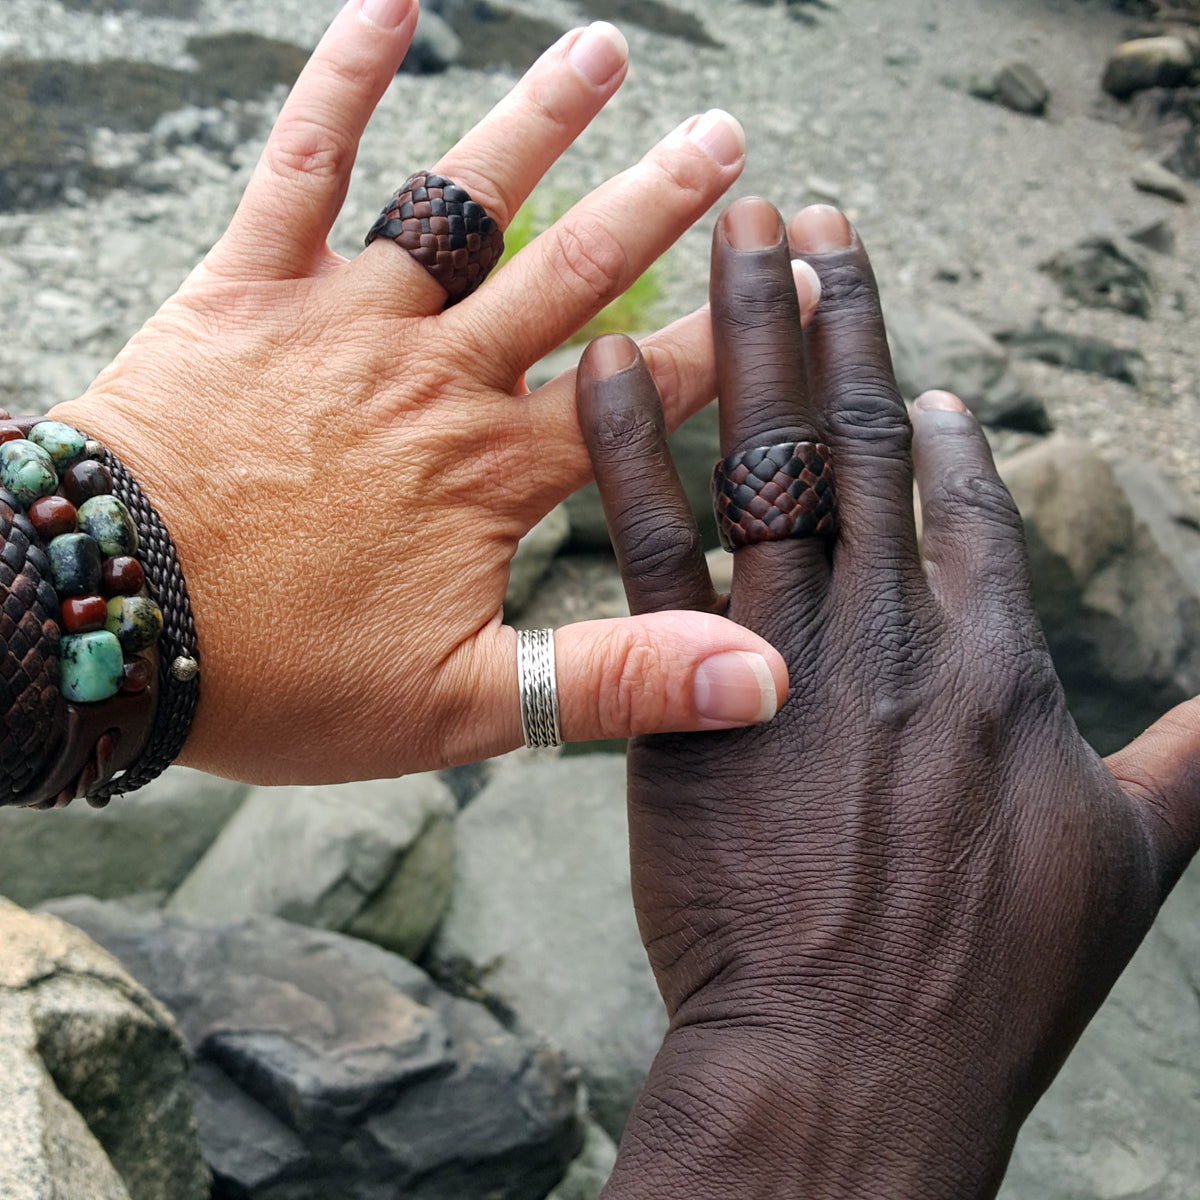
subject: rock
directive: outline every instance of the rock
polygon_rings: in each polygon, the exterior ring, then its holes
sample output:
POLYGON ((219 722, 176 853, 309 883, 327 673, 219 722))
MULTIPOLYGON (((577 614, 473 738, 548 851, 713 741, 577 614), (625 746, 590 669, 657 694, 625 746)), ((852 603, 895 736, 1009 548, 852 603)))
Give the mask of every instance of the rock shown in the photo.
POLYGON ((972 95, 995 102, 1025 115, 1041 116, 1045 113, 1050 97, 1049 88, 1034 68, 1025 63, 1015 62, 1004 67, 989 79, 973 79, 968 87, 972 95))
POLYGON ((1019 357, 1031 359, 1067 369, 1097 374, 1136 386, 1141 382, 1145 371, 1145 358, 1139 350, 1120 348, 1103 339, 1050 329, 1038 323, 1028 329, 1001 331, 996 334, 998 341, 1019 357))
POLYGON ((504 602, 505 617, 510 618, 520 612, 528 603, 549 566, 570 537, 571 529, 566 507, 560 504, 548 513, 520 541, 510 567, 510 574, 504 602))
POLYGON ((398 779, 315 787, 261 787, 252 789, 241 809, 167 903, 168 910, 208 923, 226 923, 258 912, 319 928, 343 930, 412 957, 420 953, 445 909, 452 877, 455 801, 446 786, 432 773, 398 779))
POLYGON ((1200 691, 1200 645, 1194 633, 1200 626, 1200 520, 1151 466, 1123 462, 1120 476, 1083 443, 1057 436, 1001 462, 1001 472, 1023 515, 1037 609, 1073 714, 1084 735, 1103 754, 1119 749, 1171 706, 1200 691))
POLYGON ((564 1178, 545 1200, 597 1200, 615 1165, 617 1153, 617 1145, 600 1126, 588 1119, 585 1123, 585 1140, 581 1153, 571 1164, 564 1178))
POLYGON ((462 41, 447 22, 436 12, 423 7, 420 13, 416 30, 412 42, 400 68, 404 73, 422 75, 440 73, 460 61, 462 54, 462 41))
POLYGON ((1147 319, 1151 313, 1154 290, 1152 277, 1137 248, 1120 239, 1101 235, 1086 237, 1071 248, 1042 263, 1040 267, 1054 278, 1066 295, 1089 307, 1113 309, 1147 319))
POLYGON ((1200 867, 1197 863, 1181 880, 1142 946, 1076 1047, 1060 1075, 1028 1119, 1019 1138, 999 1200, 1080 1200, 1084 1197, 1194 1200, 1200 1168, 1200 996, 1200 867))
POLYGON ((617 1138, 667 1026, 665 1012, 642 946, 631 904, 623 758, 615 755, 573 756, 498 776, 459 817, 455 887, 449 910, 429 953, 438 962, 465 960, 481 972, 483 986, 516 1014, 517 1028, 542 1033, 581 1069, 596 1117, 609 1134, 617 1138))
POLYGON ((1134 229, 1129 236, 1130 241, 1164 255, 1169 255, 1174 252, 1176 241, 1175 233, 1166 219, 1160 218, 1134 229))
POLYGON ((201 1155, 187 1087, 187 1060, 180 1037, 168 1013, 111 958, 78 932, 52 916, 34 915, 0 899, 0 1111, 0 1194, 7 1200, 209 1200, 210 1180, 201 1155))
POLYGON ((936 304, 920 310, 896 307, 886 314, 894 369, 903 395, 910 400, 930 388, 943 388, 957 394, 983 423, 1043 433, 1052 427, 1042 401, 1028 394, 1014 373, 1011 358, 1003 346, 965 315, 936 304))
POLYGON ((1193 53, 1185 40, 1174 36, 1158 36, 1127 41, 1116 48, 1105 69, 1102 85, 1105 91, 1119 99, 1126 99, 1135 92, 1155 87, 1178 87, 1188 83, 1193 65, 1193 53))
POLYGON ((195 145, 226 157, 232 155, 243 139, 239 121, 233 106, 228 104, 222 108, 190 106, 165 113, 156 120, 151 131, 151 136, 161 150, 170 151, 181 145, 195 145))
POLYGON ((216 1179, 215 1195, 243 1200, 310 1200, 313 1196, 385 1200, 401 1195, 428 1200, 540 1200, 561 1177, 581 1142, 572 1084, 555 1051, 508 1032, 481 1006, 441 993, 424 973, 403 959, 356 939, 260 917, 226 928, 202 927, 162 912, 136 915, 119 904, 77 898, 55 903, 54 909, 99 940, 172 1010, 198 1063, 192 1077, 201 1142, 216 1179))
POLYGON ((181 767, 172 767, 147 787, 116 799, 106 808, 97 811, 78 804, 62 810, 47 812, 0 808, 0 894, 29 907, 55 896, 84 893, 104 898, 147 893, 165 894, 176 888, 212 843, 246 796, 247 786, 181 767))
POLYGON ((1166 165, 1177 174, 1193 181, 1200 181, 1200 119, 1183 136, 1175 150, 1168 160, 1166 165))
POLYGON ((1172 171, 1152 160, 1148 160, 1139 165, 1132 178, 1133 184, 1138 190, 1157 195, 1180 204, 1186 203, 1188 199, 1188 192, 1184 181, 1172 171))

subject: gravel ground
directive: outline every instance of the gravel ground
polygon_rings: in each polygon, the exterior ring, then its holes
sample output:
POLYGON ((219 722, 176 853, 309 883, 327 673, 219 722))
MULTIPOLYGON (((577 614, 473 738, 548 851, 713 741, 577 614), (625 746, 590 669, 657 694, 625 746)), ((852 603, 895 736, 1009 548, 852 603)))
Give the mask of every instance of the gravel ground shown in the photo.
MULTIPOLYGON (((814 24, 747 0, 672 0, 701 21, 721 48, 706 48, 623 21, 634 64, 625 87, 548 177, 540 192, 548 206, 600 183, 693 112, 721 105, 747 126, 750 162, 734 194, 762 193, 789 211, 813 199, 834 199, 850 213, 867 241, 890 308, 939 302, 962 310, 993 329, 1045 324, 1142 350, 1148 365, 1140 387, 1038 365, 1021 368, 1057 424, 1114 455, 1132 445, 1200 497, 1200 250, 1199 191, 1183 206, 1135 191, 1129 178, 1147 151, 1119 105, 1103 97, 1097 84, 1108 55, 1129 21, 1085 0, 836 0, 836 7, 804 7, 814 24), (1152 320, 1070 305, 1038 264, 1090 232, 1128 233, 1160 217, 1169 220, 1178 241, 1173 256, 1151 255, 1159 295, 1152 320), (1047 118, 1027 118, 968 95, 967 80, 1020 58, 1038 69, 1052 90, 1047 118)), ((119 189, 90 200, 80 192, 52 210, 0 216, 0 403, 44 406, 79 391, 174 287, 220 231, 234 206, 282 91, 237 108, 246 140, 225 154, 185 144, 155 166, 155 191, 119 189)), ((329 0, 196 0, 194 20, 68 11, 55 0, 4 0, 0 21, 0 54, 94 62, 121 55, 180 69, 191 65, 185 43, 195 33, 246 29, 311 47, 337 6, 329 0)), ((336 249, 353 254, 381 202, 410 167, 431 162, 508 88, 515 74, 453 69, 442 83, 399 75, 364 138, 356 175, 333 238, 336 249)), ((711 215, 670 253, 664 265, 664 319, 704 300, 711 215)), ((567 27, 584 20, 588 5, 552 0, 509 0, 510 6, 567 27)), ((145 152, 145 141, 99 134, 108 155, 117 163, 145 152)))

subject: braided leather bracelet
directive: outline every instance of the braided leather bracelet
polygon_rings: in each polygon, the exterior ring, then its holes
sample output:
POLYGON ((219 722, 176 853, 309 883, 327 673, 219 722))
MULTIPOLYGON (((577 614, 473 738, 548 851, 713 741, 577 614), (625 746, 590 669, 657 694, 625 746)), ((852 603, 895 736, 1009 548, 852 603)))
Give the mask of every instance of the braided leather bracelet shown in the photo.
POLYGON ((179 753, 190 729, 198 692, 196 641, 185 586, 171 539, 157 514, 121 463, 103 446, 63 424, 36 417, 11 421, 0 411, 0 689, 7 722, 0 743, 0 803, 56 808, 81 795, 96 807, 155 778, 179 753))

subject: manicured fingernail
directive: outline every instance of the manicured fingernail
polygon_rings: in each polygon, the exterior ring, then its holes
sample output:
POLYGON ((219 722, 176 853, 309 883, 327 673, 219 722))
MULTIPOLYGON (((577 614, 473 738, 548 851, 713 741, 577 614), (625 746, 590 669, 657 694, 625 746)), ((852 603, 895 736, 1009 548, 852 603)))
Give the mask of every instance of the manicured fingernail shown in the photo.
POLYGON ((853 243, 853 233, 850 224, 840 210, 828 205, 813 205, 803 210, 792 219, 789 229, 793 249, 808 253, 826 253, 846 249, 853 243))
POLYGON ((817 309, 821 295, 821 281, 815 269, 803 259, 793 259, 791 264, 795 282, 800 311, 802 325, 806 325, 817 309))
POLYGON ((360 15, 373 24, 386 31, 394 31, 402 25, 411 13, 414 0, 361 0, 360 15))
POLYGON ((574 43, 568 54, 568 60, 593 86, 599 87, 609 82, 628 60, 628 43, 617 27, 607 22, 599 21, 588 26, 574 43))
POLYGON ((628 337, 618 334, 611 334, 599 338, 590 345, 586 353, 588 366, 599 379, 608 379, 634 365, 638 356, 636 343, 628 337))
POLYGON ((694 677, 694 697, 697 711, 701 717, 712 721, 734 725, 760 723, 771 719, 777 710, 775 682, 766 660, 756 653, 732 651, 712 656, 699 664, 694 677))
POLYGON ((734 250, 755 251, 769 248, 778 244, 784 236, 784 227, 778 211, 768 202, 757 197, 747 197, 733 203, 721 217, 721 227, 728 243, 734 250))
POLYGON ((686 138, 700 147, 722 166, 731 166, 744 159, 746 146, 745 133, 739 122, 727 112, 714 108, 702 115, 687 133, 686 138))
POLYGON ((964 413, 968 411, 965 404, 956 396, 948 392, 940 390, 930 390, 919 396, 914 402, 913 408, 918 411, 927 411, 931 410, 964 413))

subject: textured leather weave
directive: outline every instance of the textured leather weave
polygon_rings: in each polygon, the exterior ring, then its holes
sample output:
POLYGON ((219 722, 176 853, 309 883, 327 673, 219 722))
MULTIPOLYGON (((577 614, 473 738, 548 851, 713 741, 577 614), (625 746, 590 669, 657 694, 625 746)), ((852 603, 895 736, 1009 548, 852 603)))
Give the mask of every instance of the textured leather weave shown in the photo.
POLYGON ((502 232, 493 218, 462 189, 446 178, 425 172, 418 172, 410 177, 385 208, 366 236, 367 246, 380 237, 392 240, 416 259, 448 293, 447 307, 474 291, 500 259, 504 245, 502 232))
POLYGON ((837 532, 836 489, 829 448, 819 443, 801 442, 755 447, 729 457, 718 464, 713 477, 713 498, 720 539, 725 549, 732 551, 749 544, 814 534, 832 538, 837 532))

